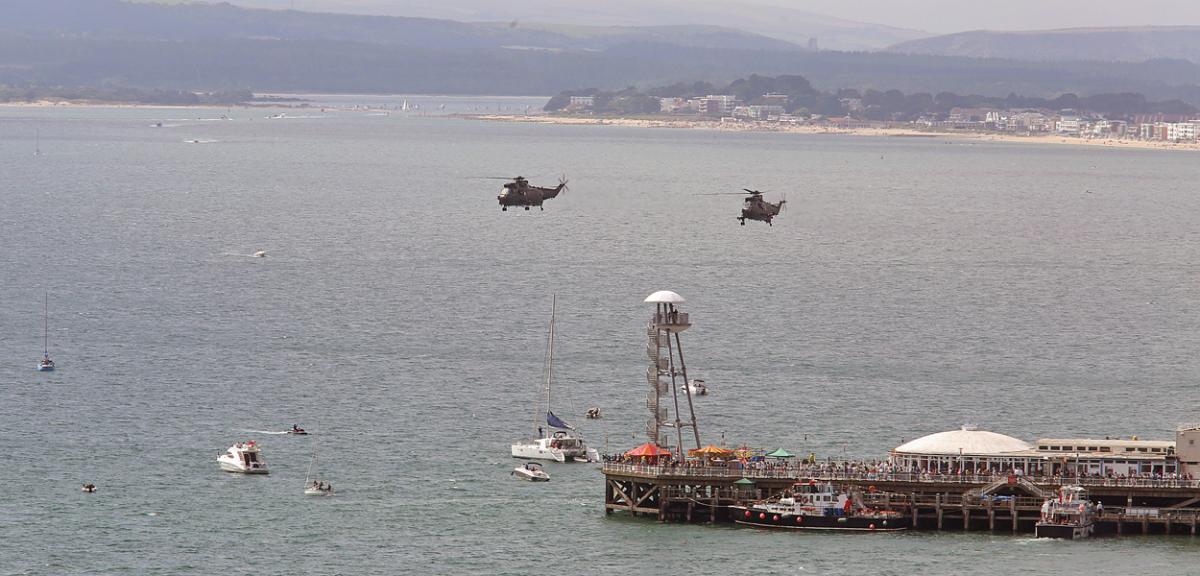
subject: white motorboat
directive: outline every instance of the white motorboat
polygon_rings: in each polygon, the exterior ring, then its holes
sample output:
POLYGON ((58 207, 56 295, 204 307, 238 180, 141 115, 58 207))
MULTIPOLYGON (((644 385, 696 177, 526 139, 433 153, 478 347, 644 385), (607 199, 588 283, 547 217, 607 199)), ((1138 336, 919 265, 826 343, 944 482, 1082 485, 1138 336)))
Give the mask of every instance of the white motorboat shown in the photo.
POLYGON ((527 462, 526 464, 516 467, 510 474, 519 479, 535 482, 542 482, 550 480, 550 476, 542 469, 541 465, 533 462, 527 462))
POLYGON ((545 409, 544 416, 546 424, 554 430, 549 434, 539 423, 543 415, 540 404, 537 409, 534 424, 538 432, 537 437, 516 442, 511 445, 511 453, 514 458, 546 460, 561 462, 577 461, 588 462, 600 461, 598 453, 595 449, 588 448, 584 440, 574 427, 551 412, 551 391, 553 379, 553 367, 556 301, 556 296, 552 304, 552 317, 550 323, 545 385, 545 409))
POLYGON ((681 387, 694 396, 703 396, 708 394, 708 390, 704 380, 698 379, 694 379, 687 381, 689 382, 681 387))
POLYGON ((37 371, 55 371, 55 365, 48 355, 48 291, 45 295, 44 318, 44 355, 37 365, 37 371))
POLYGON ((267 474, 269 470, 259 447, 255 441, 238 442, 232 446, 223 454, 218 456, 217 460, 222 470, 235 473, 254 474, 267 474))

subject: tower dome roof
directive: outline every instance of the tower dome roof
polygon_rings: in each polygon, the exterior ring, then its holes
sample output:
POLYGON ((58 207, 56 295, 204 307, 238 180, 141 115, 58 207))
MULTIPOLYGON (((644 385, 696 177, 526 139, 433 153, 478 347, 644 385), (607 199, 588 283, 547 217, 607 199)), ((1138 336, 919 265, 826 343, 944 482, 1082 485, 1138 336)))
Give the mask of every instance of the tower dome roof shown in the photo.
POLYGON ((645 303, 664 303, 677 304, 687 302, 684 298, 675 292, 667 290, 664 290, 653 293, 644 300, 645 303))

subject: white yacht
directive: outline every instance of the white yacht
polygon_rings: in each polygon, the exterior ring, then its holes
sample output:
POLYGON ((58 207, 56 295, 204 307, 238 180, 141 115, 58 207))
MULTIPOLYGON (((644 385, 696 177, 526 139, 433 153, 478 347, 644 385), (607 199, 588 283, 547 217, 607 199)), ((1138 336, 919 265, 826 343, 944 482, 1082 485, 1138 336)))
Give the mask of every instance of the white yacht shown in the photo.
POLYGON ((267 474, 269 470, 258 446, 255 441, 238 442, 223 454, 218 456, 217 460, 222 470, 235 473, 256 474, 267 474))
POLYGON ((516 467, 511 473, 512 476, 528 481, 535 482, 550 481, 550 476, 542 468, 539 464, 533 462, 529 462, 521 466, 516 467))
MULTIPOLYGON (((551 460, 559 462, 579 461, 586 462, 594 462, 599 461, 599 456, 596 450, 587 447, 583 439, 573 435, 564 430, 558 430, 548 437, 538 438, 514 443, 511 448, 513 458, 551 460)), ((552 413, 548 413, 549 418, 555 418, 552 413)))
POLYGON ((537 437, 516 442, 511 445, 511 454, 514 458, 548 460, 563 462, 575 461, 588 462, 600 461, 597 450, 589 448, 573 426, 555 415, 550 409, 551 401, 551 390, 553 379, 553 366, 556 300, 555 296, 552 305, 552 316, 550 324, 545 386, 545 422, 553 430, 548 434, 543 426, 537 425, 543 416, 539 405, 534 424, 538 432, 537 437))

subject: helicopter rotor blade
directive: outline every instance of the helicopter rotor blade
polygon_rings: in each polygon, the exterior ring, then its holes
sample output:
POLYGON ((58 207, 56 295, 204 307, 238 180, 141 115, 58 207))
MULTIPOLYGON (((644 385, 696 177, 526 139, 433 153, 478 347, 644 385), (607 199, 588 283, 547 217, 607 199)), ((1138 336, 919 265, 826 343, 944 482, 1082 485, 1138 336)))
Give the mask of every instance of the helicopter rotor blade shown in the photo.
POLYGON ((745 196, 745 194, 738 192, 722 192, 720 193, 695 193, 694 195, 708 196, 709 195, 730 195, 745 196))

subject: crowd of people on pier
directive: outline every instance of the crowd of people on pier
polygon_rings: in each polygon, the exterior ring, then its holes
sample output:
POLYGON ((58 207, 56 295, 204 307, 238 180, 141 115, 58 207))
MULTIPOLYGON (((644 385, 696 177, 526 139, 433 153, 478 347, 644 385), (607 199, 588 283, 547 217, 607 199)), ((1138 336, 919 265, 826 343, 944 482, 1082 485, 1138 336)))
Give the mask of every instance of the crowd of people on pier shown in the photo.
POLYGON ((671 456, 663 456, 653 459, 632 457, 622 454, 608 454, 601 459, 607 464, 625 465, 648 472, 663 474, 759 477, 790 478, 804 478, 946 482, 950 481, 987 482, 1003 478, 1023 477, 1038 483, 1061 483, 1066 482, 1093 485, 1143 485, 1188 486, 1200 484, 1191 474, 1153 472, 1135 473, 1089 473, 1068 469, 1049 474, 1015 468, 981 467, 977 470, 966 467, 955 467, 947 470, 925 469, 895 466, 887 460, 835 460, 818 461, 813 453, 804 458, 772 458, 762 457, 719 459, 695 458, 678 459, 671 456))

